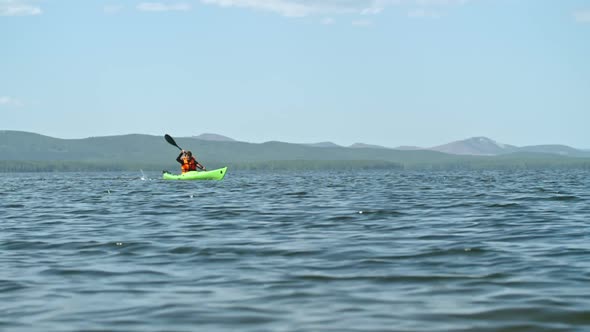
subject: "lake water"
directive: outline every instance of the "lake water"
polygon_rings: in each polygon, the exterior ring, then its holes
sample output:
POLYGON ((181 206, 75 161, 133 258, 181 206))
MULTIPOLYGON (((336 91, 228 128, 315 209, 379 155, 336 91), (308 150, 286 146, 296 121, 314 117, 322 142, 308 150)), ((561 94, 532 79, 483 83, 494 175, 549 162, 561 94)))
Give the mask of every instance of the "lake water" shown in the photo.
POLYGON ((165 182, 153 173, 106 173, 0 174, 0 331, 588 331, 590 327, 590 170, 414 172, 407 171, 237 172, 230 170, 221 182, 165 182))

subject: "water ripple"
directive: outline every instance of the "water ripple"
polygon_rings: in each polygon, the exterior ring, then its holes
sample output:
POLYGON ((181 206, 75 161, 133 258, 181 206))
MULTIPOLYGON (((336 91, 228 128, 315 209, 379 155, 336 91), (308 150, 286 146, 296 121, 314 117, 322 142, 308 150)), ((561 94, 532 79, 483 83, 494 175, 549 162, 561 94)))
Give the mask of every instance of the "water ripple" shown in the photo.
POLYGON ((152 174, 109 173, 0 174, 0 329, 10 331, 194 331, 586 331, 590 323, 588 288, 590 281, 590 172, 578 170, 558 171, 411 172, 407 171, 315 172, 233 172, 220 182, 167 182, 152 174))

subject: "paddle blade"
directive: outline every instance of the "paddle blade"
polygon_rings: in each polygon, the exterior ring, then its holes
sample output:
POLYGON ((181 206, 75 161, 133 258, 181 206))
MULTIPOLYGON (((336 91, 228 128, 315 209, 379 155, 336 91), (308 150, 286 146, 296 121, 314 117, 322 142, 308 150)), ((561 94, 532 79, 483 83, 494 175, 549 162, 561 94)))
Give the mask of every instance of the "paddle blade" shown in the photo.
POLYGON ((166 134, 165 135, 165 140, 170 144, 177 147, 180 150, 182 150, 176 143, 175 141, 170 135, 166 134))

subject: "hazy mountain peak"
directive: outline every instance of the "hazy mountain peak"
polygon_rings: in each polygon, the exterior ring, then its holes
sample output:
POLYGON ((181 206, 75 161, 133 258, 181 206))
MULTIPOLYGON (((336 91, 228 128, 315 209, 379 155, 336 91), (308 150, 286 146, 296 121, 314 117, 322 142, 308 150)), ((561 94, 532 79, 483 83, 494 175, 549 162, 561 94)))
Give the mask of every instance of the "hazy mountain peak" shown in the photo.
POLYGON ((475 143, 496 146, 503 149, 504 148, 506 148, 506 145, 498 142, 489 138, 482 136, 478 136, 480 137, 473 137, 469 139, 465 140, 467 141, 471 141, 475 143))
POLYGON ((481 136, 473 137, 463 140, 453 142, 431 148, 431 150, 434 150, 446 153, 464 155, 494 155, 508 153, 515 151, 516 147, 509 145, 503 144, 489 138, 481 136))
POLYGON ((405 146, 398 146, 393 149, 400 150, 409 150, 407 151, 414 150, 424 150, 424 148, 416 146, 407 146, 403 145, 405 146))
POLYGON ((213 141, 235 141, 235 140, 226 136, 221 135, 212 133, 204 133, 197 136, 193 136, 193 138, 202 140, 213 141))
POLYGON ((355 143, 351 145, 348 147, 353 148, 365 148, 382 149, 386 149, 388 148, 383 146, 377 145, 368 144, 362 143, 355 143))
POLYGON ((304 144, 306 145, 316 147, 323 147, 321 148, 330 147, 341 147, 341 146, 332 142, 326 141, 327 142, 323 142, 304 144))

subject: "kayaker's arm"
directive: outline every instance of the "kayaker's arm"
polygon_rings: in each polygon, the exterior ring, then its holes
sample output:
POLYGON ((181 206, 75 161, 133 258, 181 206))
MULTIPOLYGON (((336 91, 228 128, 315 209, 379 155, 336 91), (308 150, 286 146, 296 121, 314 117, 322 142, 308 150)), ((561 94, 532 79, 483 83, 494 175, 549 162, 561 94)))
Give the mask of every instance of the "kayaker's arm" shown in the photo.
POLYGON ((182 162, 181 158, 183 155, 184 154, 184 150, 183 149, 176 159, 176 161, 180 163, 181 164, 183 164, 183 160, 182 162))

